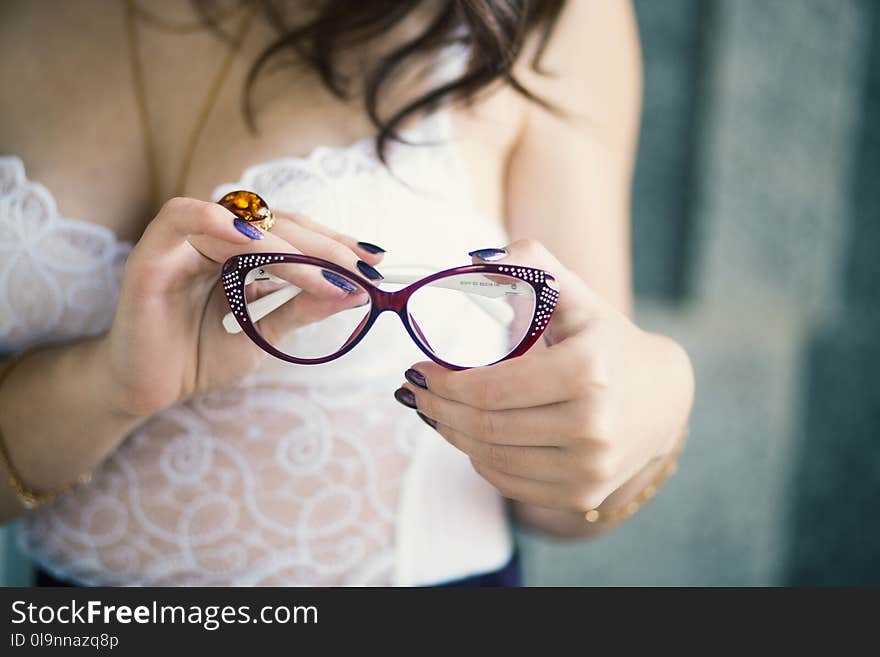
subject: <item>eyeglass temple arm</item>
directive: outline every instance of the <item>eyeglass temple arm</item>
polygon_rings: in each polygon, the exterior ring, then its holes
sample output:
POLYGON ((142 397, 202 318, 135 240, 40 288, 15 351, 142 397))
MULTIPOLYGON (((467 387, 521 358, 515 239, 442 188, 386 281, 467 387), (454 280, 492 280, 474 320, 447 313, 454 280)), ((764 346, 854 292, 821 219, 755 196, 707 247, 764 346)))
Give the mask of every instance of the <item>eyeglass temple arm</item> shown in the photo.
MULTIPOLYGON (((468 300, 476 305, 498 323, 505 326, 513 320, 513 309, 505 305, 488 303, 483 299, 503 297, 507 294, 521 294, 521 291, 513 289, 508 285, 499 284, 489 287, 477 289, 461 289, 461 284, 448 279, 439 279, 432 282, 430 286, 454 290, 465 293, 468 300)), ((425 275, 424 268, 401 267, 397 268, 386 268, 386 274, 383 282, 406 285, 414 282, 425 275)))
MULTIPOLYGON (((283 286, 277 290, 247 304, 247 311, 252 322, 258 321, 298 295, 302 289, 268 272, 264 272, 262 276, 271 282, 283 286)), ((508 306, 485 303, 480 297, 495 298, 510 294, 509 286, 493 287, 480 290, 461 290, 460 285, 440 279, 430 285, 464 292, 469 299, 500 324, 505 325, 511 320, 512 309, 508 306)), ((416 269, 424 271, 428 268, 403 267, 385 268, 386 273, 382 283, 411 284, 420 278, 421 273, 413 273, 416 269)), ((236 334, 242 330, 231 311, 223 317, 222 323, 227 333, 236 334)), ((246 277, 245 287, 255 281, 257 269, 253 269, 246 277)))

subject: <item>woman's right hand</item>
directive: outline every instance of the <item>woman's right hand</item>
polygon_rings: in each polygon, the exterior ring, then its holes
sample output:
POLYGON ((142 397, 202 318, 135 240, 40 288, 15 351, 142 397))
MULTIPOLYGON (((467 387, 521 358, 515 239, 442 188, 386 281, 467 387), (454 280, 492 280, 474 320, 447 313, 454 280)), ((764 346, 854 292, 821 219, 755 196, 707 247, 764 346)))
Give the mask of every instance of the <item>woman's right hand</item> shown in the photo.
MULTIPOLYGON (((113 323, 101 346, 115 394, 114 407, 127 415, 146 416, 197 394, 230 386, 254 369, 266 354, 243 333, 229 334, 222 327, 222 317, 229 310, 221 285, 217 285, 222 263, 234 254, 261 252, 303 253, 328 260, 355 271, 358 259, 375 266, 383 258, 360 247, 354 238, 334 232, 311 220, 275 211, 276 225, 260 239, 252 239, 235 228, 233 214, 218 204, 187 198, 175 198, 167 201, 131 252, 126 263, 122 287, 113 323)), ((261 331, 286 332, 320 317, 313 314, 275 312, 261 320, 261 331)), ((324 316, 358 301, 342 290, 324 281, 318 290, 305 290, 330 302, 319 305, 324 316)))

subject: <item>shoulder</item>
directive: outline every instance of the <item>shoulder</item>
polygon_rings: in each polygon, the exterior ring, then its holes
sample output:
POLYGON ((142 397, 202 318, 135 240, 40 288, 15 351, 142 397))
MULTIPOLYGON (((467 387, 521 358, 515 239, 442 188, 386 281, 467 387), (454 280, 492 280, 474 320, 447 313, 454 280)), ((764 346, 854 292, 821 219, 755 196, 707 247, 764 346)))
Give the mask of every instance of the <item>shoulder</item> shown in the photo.
MULTIPOLYGON (((604 139, 626 142, 632 141, 640 118, 642 83, 641 55, 635 14, 631 0, 568 0, 563 6, 544 49, 540 54, 537 71, 532 64, 540 46, 540 33, 532 34, 514 70, 515 77, 530 91, 566 114, 570 120, 561 122, 571 130, 578 131, 579 127, 590 132, 599 131, 604 139)), ((552 115, 531 103, 526 103, 525 110, 530 116, 550 122, 552 115)))

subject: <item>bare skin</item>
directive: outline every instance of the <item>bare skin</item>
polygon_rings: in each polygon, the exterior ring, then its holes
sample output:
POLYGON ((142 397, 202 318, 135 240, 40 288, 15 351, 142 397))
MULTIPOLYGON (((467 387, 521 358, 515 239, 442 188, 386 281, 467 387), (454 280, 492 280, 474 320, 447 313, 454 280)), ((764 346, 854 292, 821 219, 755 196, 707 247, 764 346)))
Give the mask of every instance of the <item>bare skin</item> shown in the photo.
MULTIPOLYGON (((320 218, 285 217, 265 240, 250 243, 215 206, 203 202, 218 182, 235 180, 246 165, 286 155, 303 155, 320 144, 343 145, 373 133, 359 105, 336 101, 310 74, 282 69, 257 85, 259 136, 248 134, 238 107, 245 71, 274 33, 266 23, 256 22, 205 129, 183 198, 165 205, 155 218, 145 191, 146 167, 126 56, 121 3, 87 0, 80 2, 2 3, 6 18, 0 27, 6 55, 0 62, 0 75, 29 93, 0 98, 1 151, 22 156, 30 177, 52 189, 62 214, 105 225, 136 246, 130 257, 117 316, 108 334, 35 353, 16 368, 0 391, 3 430, 9 450, 23 477, 36 489, 55 489, 98 465, 144 419, 179 400, 227 384, 262 357, 244 336, 218 335, 223 300, 211 286, 224 257, 244 250, 297 250, 350 265, 358 258, 376 265, 382 260, 355 246, 370 235, 336 236, 320 225, 320 218), (138 319, 144 312, 163 313, 170 327, 167 336, 138 333, 138 319), (243 354, 223 371, 198 367, 206 349, 243 354), (148 283, 158 258, 173 275, 148 283), (156 364, 155 352, 175 355, 156 364), (193 317, 192 298, 203 312, 193 317)), ((473 106, 455 110, 455 127, 484 215, 504 223, 514 242, 509 260, 562 271, 573 303, 559 309, 548 331, 557 339, 515 367, 480 369, 481 375, 449 373, 418 363, 432 390, 414 389, 421 409, 440 422, 439 434, 470 456, 476 470, 514 502, 516 513, 529 527, 558 536, 590 535, 581 511, 599 503, 626 503, 663 465, 690 413, 694 380, 686 353, 671 339, 643 332, 633 324, 629 250, 629 195, 640 107, 640 71, 637 36, 629 2, 568 3, 544 61, 557 77, 543 79, 520 64, 523 83, 573 115, 571 122, 559 121, 506 88, 494 88, 473 106), (499 444, 497 414, 513 410, 473 394, 501 380, 537 380, 561 380, 553 399, 540 399, 540 390, 515 402, 527 419, 551 416, 555 434, 535 432, 532 444, 499 444), (512 448, 554 446, 553 458, 512 448), (604 371, 615 376, 590 381, 583 373, 604 371), (598 390, 614 403, 599 404, 598 390)), ((186 35, 141 31, 164 194, 169 196, 185 139, 224 47, 206 32, 186 35)), ((186 21, 193 18, 188 2, 150 2, 153 12, 186 21)), ((10 488, 0 488, 0 519, 22 513, 10 488)), ((413 92, 402 84, 387 97, 390 106, 413 92)))

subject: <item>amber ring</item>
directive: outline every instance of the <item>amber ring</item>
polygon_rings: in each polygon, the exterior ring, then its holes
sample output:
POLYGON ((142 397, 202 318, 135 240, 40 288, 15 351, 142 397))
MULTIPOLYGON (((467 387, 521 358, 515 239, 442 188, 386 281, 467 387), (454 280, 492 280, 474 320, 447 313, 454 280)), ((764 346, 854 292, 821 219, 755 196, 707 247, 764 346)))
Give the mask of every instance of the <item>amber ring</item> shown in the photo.
POLYGON ((238 190, 226 194, 217 202, 238 217, 264 231, 269 231, 275 223, 274 217, 265 200, 254 192, 243 190, 238 190))

